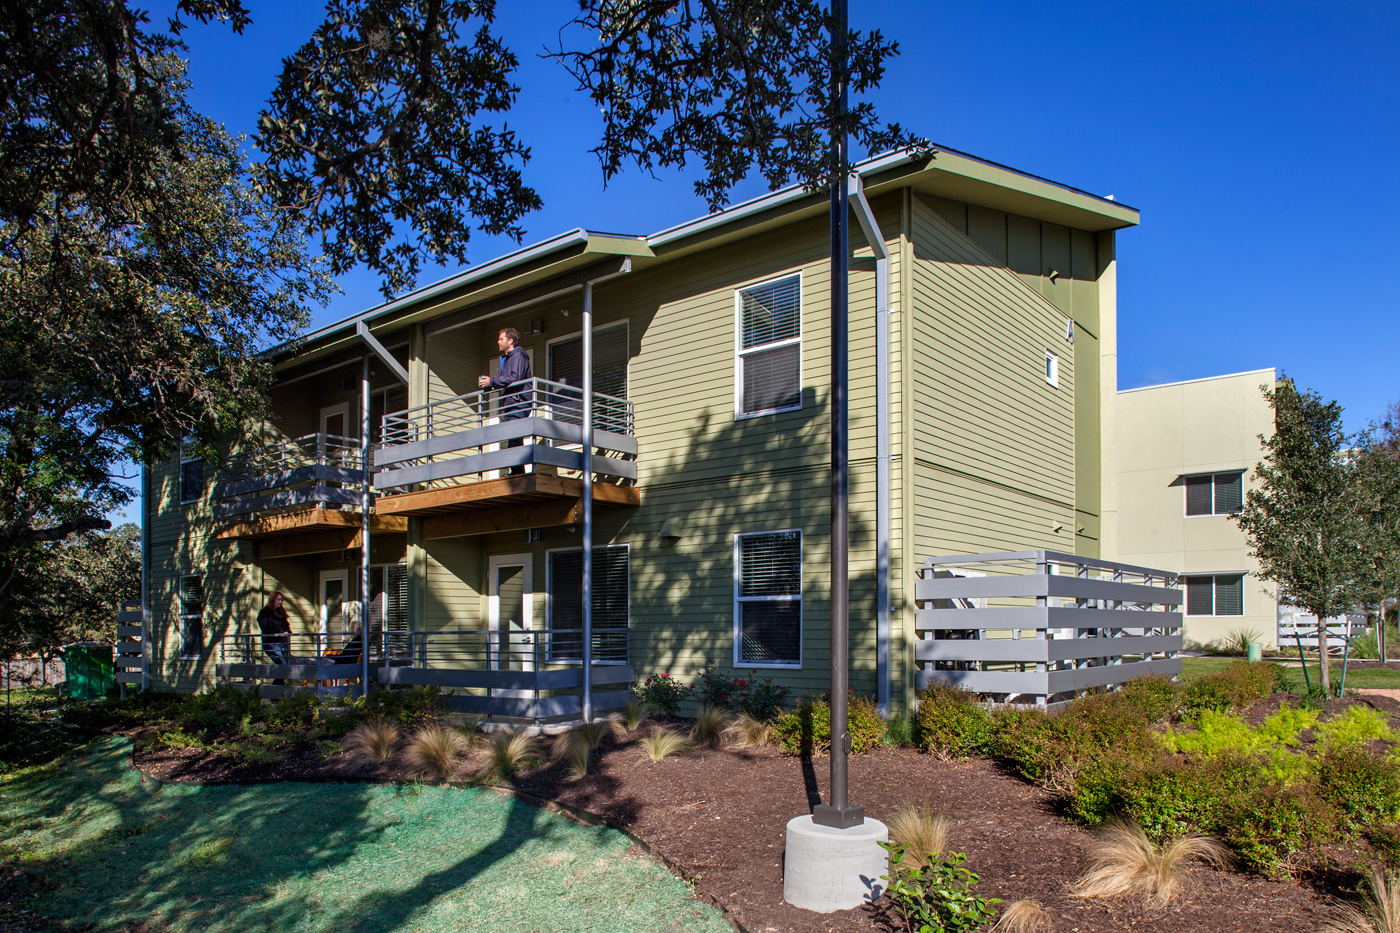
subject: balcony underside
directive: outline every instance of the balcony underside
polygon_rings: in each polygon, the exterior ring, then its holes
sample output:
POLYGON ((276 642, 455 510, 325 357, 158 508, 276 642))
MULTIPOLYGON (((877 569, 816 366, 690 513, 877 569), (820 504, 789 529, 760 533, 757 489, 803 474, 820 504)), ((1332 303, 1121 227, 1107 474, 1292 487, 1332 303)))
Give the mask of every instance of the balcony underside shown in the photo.
MULTIPOLYGON (((355 549, 361 546, 361 517, 358 511, 311 508, 268 516, 227 526, 215 533, 217 538, 255 541, 257 559, 299 556, 355 549)), ((370 518, 370 537, 388 534, 404 534, 407 529, 407 517, 400 515, 376 515, 370 518)))
MULTIPOLYGON (((394 495, 379 496, 374 507, 379 518, 421 516, 421 538, 427 540, 576 524, 581 521, 582 481, 578 478, 532 473, 394 495)), ((596 506, 627 507, 640 505, 640 489, 594 482, 591 497, 596 506)))

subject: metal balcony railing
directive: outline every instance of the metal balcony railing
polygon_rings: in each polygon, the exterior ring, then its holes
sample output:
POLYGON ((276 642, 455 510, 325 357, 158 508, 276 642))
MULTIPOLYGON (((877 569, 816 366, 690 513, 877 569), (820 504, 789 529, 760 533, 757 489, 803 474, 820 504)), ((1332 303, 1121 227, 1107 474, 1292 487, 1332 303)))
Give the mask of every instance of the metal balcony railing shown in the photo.
POLYGON ((234 454, 221 465, 214 493, 216 518, 228 518, 311 504, 358 506, 364 477, 359 440, 353 438, 317 433, 234 454))
MULTIPOLYGON (((544 379, 530 379, 503 390, 483 390, 442 400, 383 417, 382 443, 374 456, 376 488, 393 488, 532 464, 580 471, 584 438, 581 389, 544 379)), ((633 408, 630 400, 594 393, 591 445, 601 453, 591 459, 594 474, 625 481, 636 480, 633 408)))

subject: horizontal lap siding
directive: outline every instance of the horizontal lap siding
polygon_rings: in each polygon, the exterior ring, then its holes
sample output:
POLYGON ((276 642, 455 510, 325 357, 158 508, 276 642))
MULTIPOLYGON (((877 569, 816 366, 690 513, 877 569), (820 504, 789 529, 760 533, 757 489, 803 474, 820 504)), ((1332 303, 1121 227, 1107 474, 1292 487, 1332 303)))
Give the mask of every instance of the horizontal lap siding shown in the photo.
MULTIPOLYGON (((912 408, 915 443, 914 567, 929 554, 1052 546, 1073 549, 1075 522, 1075 351, 1065 337, 1065 315, 1026 284, 994 254, 978 246, 944 218, 952 211, 945 204, 940 215, 916 196, 912 201, 914 335, 913 362, 915 399, 912 408), (1046 350, 1059 355, 1059 386, 1049 386, 1043 377, 1046 350)), ((983 238, 996 229, 996 218, 974 217, 983 238)))

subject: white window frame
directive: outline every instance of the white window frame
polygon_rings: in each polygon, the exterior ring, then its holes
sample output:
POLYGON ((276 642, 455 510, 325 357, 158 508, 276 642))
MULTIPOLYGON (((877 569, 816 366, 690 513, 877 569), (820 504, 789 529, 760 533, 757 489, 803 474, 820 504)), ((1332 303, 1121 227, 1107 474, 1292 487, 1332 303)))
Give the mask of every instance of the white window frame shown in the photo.
POLYGON ((805 537, 801 528, 768 529, 734 533, 733 546, 733 661, 735 668, 794 670, 803 668, 804 633, 805 551, 805 537), (798 593, 794 596, 741 597, 741 574, 740 539, 747 536, 780 534, 797 533, 799 542, 798 561, 799 580, 798 593), (795 661, 772 662, 759 662, 742 659, 742 617, 741 604, 749 602, 767 602, 771 601, 798 602, 797 638, 798 656, 795 661))
POLYGON ((1181 609, 1184 618, 1193 619, 1217 618, 1222 619, 1241 619, 1247 614, 1245 605, 1246 583, 1250 575, 1245 572, 1211 572, 1199 573, 1181 573, 1180 578, 1184 599, 1181 609), (1240 607, 1240 613, 1221 615, 1216 612, 1218 581, 1222 577, 1239 577, 1241 582, 1240 607), (1209 577, 1211 581, 1211 610, 1209 614, 1189 612, 1189 590, 1187 578, 1209 577))
MULTIPOLYGON (((545 552, 545 586, 544 590, 545 612, 545 636, 549 641, 546 657, 547 663, 554 664, 582 666, 582 659, 562 657, 554 652, 553 645, 553 633, 555 628, 553 598, 553 555, 561 553, 581 553, 582 547, 548 548, 545 552)), ((593 666, 624 666, 631 663, 630 651, 631 605, 631 566, 630 543, 623 542, 617 544, 595 545, 594 550, 605 548, 622 548, 626 556, 627 565, 626 608, 628 657, 620 661, 593 659, 593 666)))
POLYGON ((734 408, 735 420, 744 420, 776 413, 802 410, 802 388, 804 384, 802 351, 805 288, 804 274, 801 269, 735 288, 734 296, 734 312, 735 318, 734 335, 735 371, 734 408), (798 281, 798 333, 796 337, 764 344, 744 350, 743 341, 742 292, 795 277, 798 281), (798 346, 798 384, 797 403, 791 406, 744 412, 744 358, 746 354, 792 345, 798 346))
MULTIPOLYGON (((1216 502, 1216 477, 1239 474, 1241 487, 1241 499, 1242 505, 1245 497, 1244 474, 1248 471, 1240 470, 1222 470, 1210 472, 1182 474, 1182 517, 1189 519, 1198 519, 1228 517, 1232 512, 1218 512, 1216 502), (1189 485, 1187 481, 1191 479, 1196 479, 1208 475, 1211 479, 1211 511, 1206 513, 1190 514, 1188 510, 1189 485)), ((1194 577, 1202 574, 1189 574, 1194 577)))
POLYGON ((186 438, 181 441, 178 454, 179 464, 176 481, 178 486, 177 492, 181 506, 201 502, 207 485, 207 479, 204 475, 204 462, 201 456, 186 456, 186 447, 192 443, 192 439, 186 438), (199 462, 201 469, 200 495, 186 499, 184 477, 186 463, 199 462))
POLYGON ((200 641, 192 653, 186 642, 186 619, 197 618, 194 613, 186 613, 184 603, 185 579, 200 579, 201 599, 207 606, 207 599, 204 593, 203 573, 194 574, 183 574, 178 577, 176 598, 178 607, 178 629, 179 645, 178 656, 180 660, 199 660, 203 659, 204 639, 204 605, 197 617, 199 619, 200 641))
POLYGON ((1053 387, 1059 388, 1059 380, 1060 360, 1059 355, 1048 349, 1045 354, 1045 370, 1044 374, 1046 383, 1053 387))

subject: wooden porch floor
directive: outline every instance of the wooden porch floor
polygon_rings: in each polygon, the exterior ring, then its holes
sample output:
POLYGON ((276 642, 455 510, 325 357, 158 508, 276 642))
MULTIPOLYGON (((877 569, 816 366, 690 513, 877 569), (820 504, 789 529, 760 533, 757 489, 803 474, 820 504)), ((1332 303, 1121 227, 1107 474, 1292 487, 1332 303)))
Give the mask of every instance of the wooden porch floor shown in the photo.
MULTIPOLYGON (((384 518, 422 516, 421 535, 426 540, 575 524, 581 521, 582 483, 580 479, 540 473, 531 473, 379 497, 375 506, 377 515, 384 518)), ((593 483, 592 498, 595 505, 609 507, 639 506, 641 497, 639 488, 593 483)))

